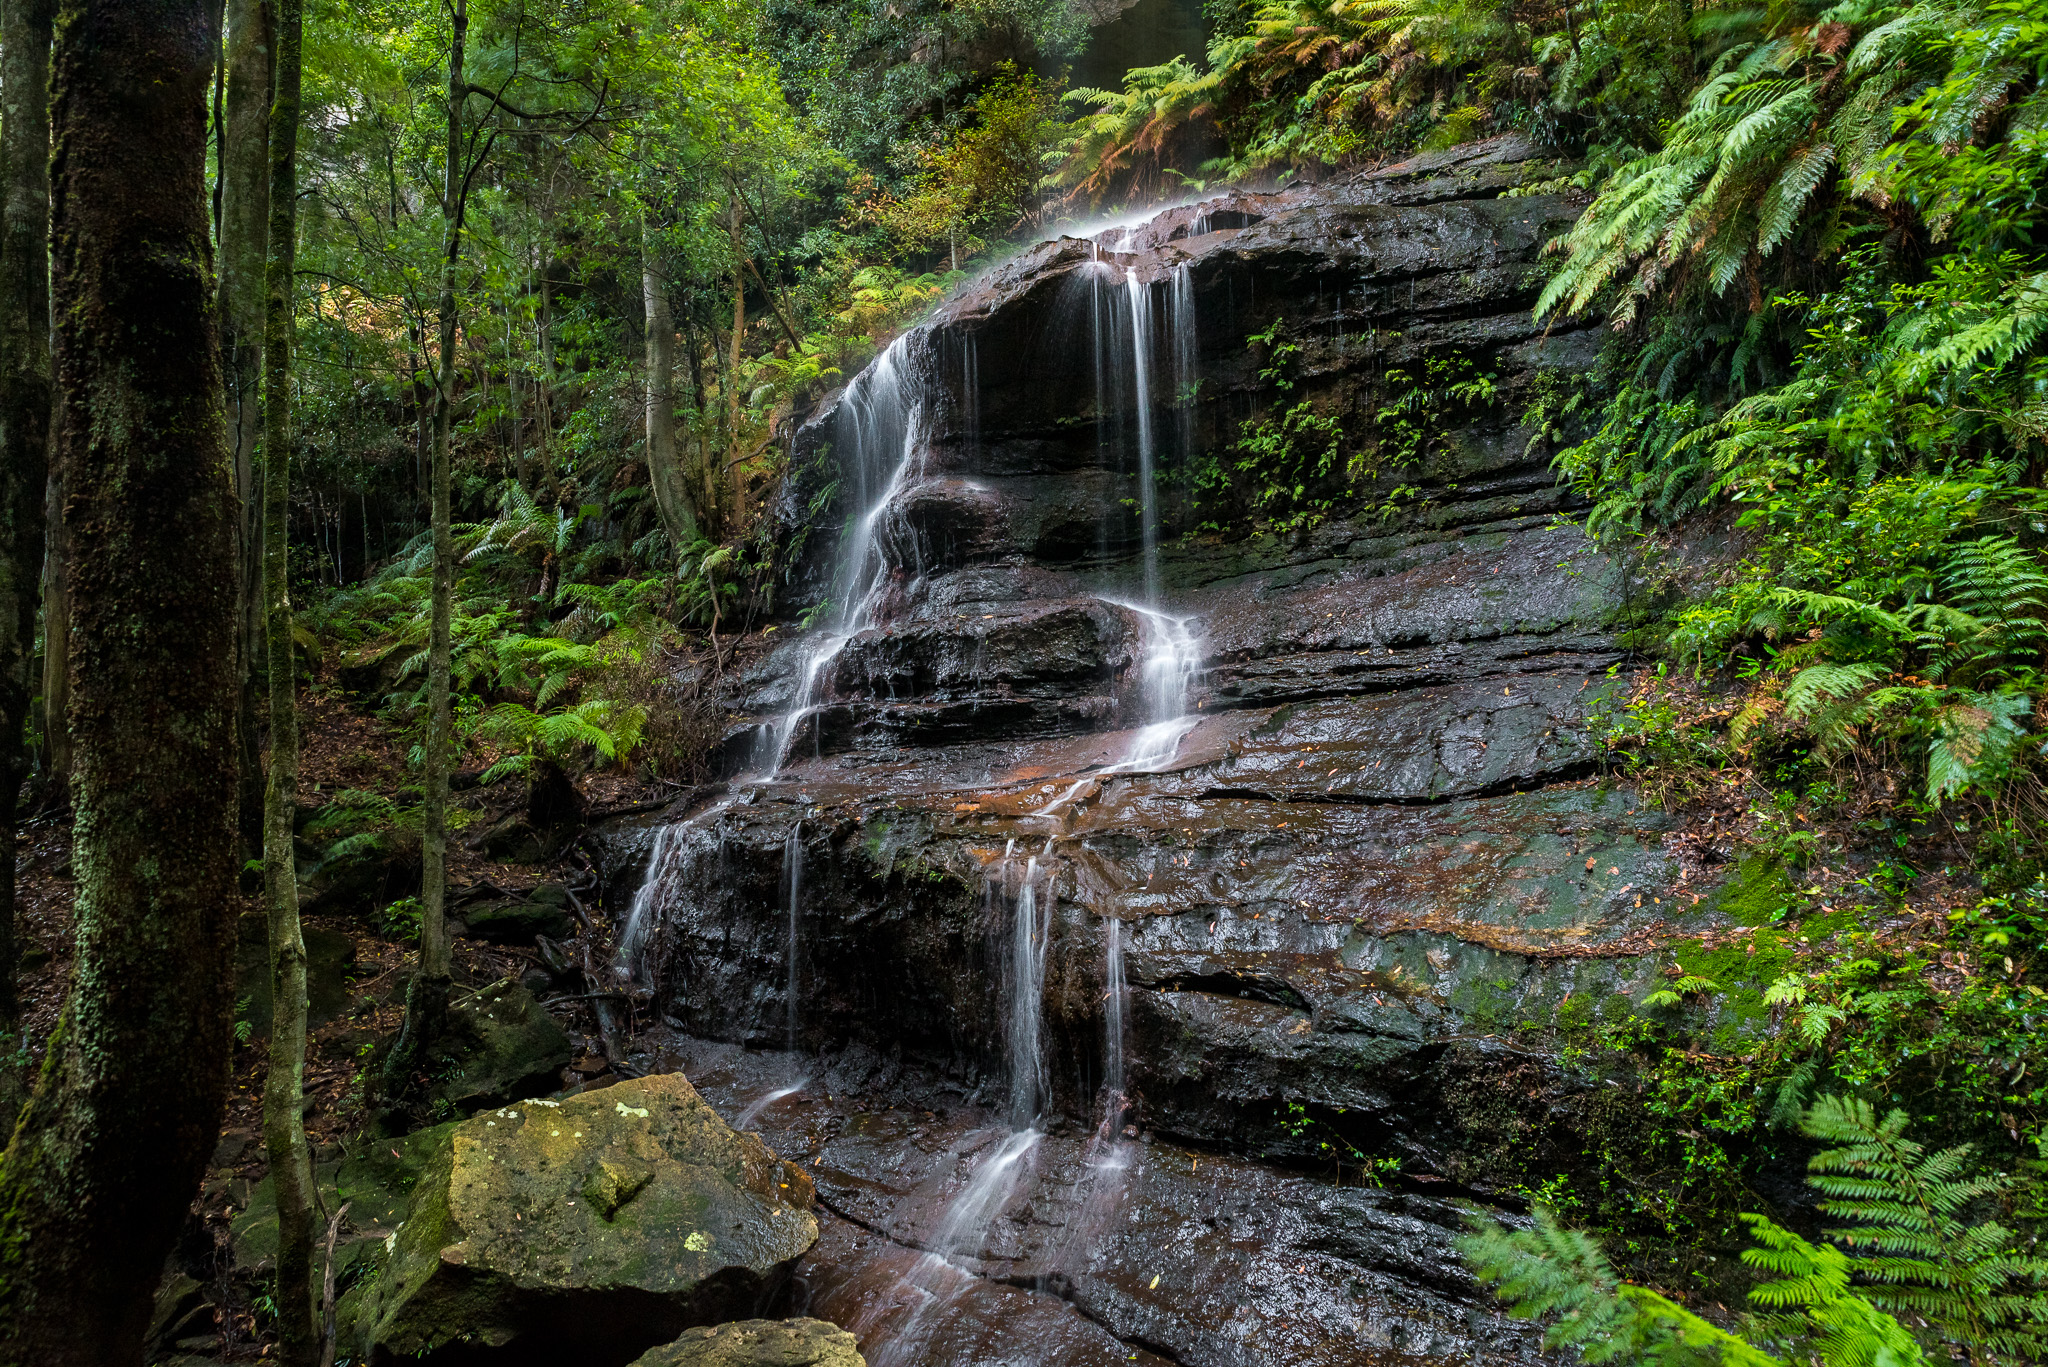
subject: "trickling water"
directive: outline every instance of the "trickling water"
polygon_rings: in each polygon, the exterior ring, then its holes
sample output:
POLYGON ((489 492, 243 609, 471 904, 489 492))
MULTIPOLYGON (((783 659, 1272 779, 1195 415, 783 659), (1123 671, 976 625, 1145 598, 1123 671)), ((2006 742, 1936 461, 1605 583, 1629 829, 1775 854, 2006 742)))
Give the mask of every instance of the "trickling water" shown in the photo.
POLYGON ((1126 269, 1125 284, 1129 302, 1137 444, 1144 596, 1147 604, 1159 601, 1158 551, 1158 516, 1152 405, 1150 388, 1152 329, 1151 289, 1140 281, 1135 270, 1126 269))
MULTIPOLYGON (((898 494, 920 474, 932 399, 923 377, 925 332, 919 328, 897 339, 849 385, 836 413, 836 450, 846 505, 857 510, 845 527, 831 587, 829 626, 805 642, 789 709, 756 737, 753 772, 733 781, 733 793, 783 770, 803 723, 819 711, 829 689, 831 666, 852 639, 872 625, 892 580, 884 543, 898 494)), ((617 944, 620 972, 636 971, 652 929, 675 878, 681 877, 693 830, 705 827, 738 799, 730 795, 691 820, 658 830, 647 874, 633 900, 617 944)), ((799 887, 792 883, 790 970, 792 1048, 795 1025, 795 934, 799 887)), ((969 394, 975 389, 972 348, 962 356, 969 394)))
POLYGON ((1026 1128, 1014 1130, 975 1168, 966 1185, 949 1201, 932 1237, 929 1250, 905 1280, 904 1289, 917 1298, 916 1308, 896 1332, 867 1354, 870 1367, 917 1367, 925 1361, 923 1350, 934 1329, 943 1323, 948 1307, 971 1279, 962 1275, 957 1263, 982 1254, 987 1229, 1009 1204, 1029 1166, 1027 1161, 1043 1136, 1039 1130, 1026 1128))
POLYGON ((800 821, 791 829, 784 846, 784 871, 787 911, 787 930, 785 946, 787 1047, 793 1055, 797 1052, 800 1014, 799 993, 799 946, 803 861, 800 821))
POLYGON ((1124 1093, 1125 997, 1124 961, 1121 919, 1110 917, 1105 920, 1106 939, 1105 960, 1106 995, 1105 1000, 1105 1121, 1108 1128, 1115 1129, 1120 1121, 1124 1093))
POLYGON ((1184 262, 1173 267, 1169 280, 1166 327, 1172 348, 1172 393, 1170 398, 1176 417, 1178 449, 1176 455, 1184 463, 1194 455, 1195 404, 1199 382, 1199 356, 1196 307, 1190 265, 1184 262))

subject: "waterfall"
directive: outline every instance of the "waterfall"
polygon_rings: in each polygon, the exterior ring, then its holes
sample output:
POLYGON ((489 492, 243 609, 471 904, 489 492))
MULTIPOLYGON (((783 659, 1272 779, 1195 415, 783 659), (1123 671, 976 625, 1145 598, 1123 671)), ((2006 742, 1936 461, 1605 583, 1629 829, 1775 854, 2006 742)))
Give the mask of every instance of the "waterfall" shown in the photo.
POLYGON ((972 1280, 956 1264, 982 1253, 986 1232, 1013 1197, 1043 1134, 1033 1128, 1014 1129, 973 1171, 966 1184, 949 1202, 931 1238, 928 1252, 920 1258, 901 1286, 918 1298, 915 1309, 893 1336, 868 1352, 869 1367, 924 1367, 926 1340, 943 1320, 951 1303, 972 1280))
POLYGON ((1184 262, 1175 266, 1170 274, 1165 327, 1172 347, 1172 390, 1170 401, 1176 416, 1177 457, 1185 464, 1195 454, 1194 426, 1199 375, 1199 356, 1196 307, 1190 266, 1184 262))
MULTIPOLYGON (((857 510, 845 526, 829 591, 830 625, 802 643, 797 683, 786 711, 757 734, 751 772, 735 780, 728 795, 690 820, 658 830, 646 875, 631 904, 617 944, 617 966, 623 975, 635 972, 655 921, 681 872, 692 829, 704 827, 733 805, 741 788, 774 776, 786 766, 802 724, 819 711, 829 692, 831 666, 852 639, 872 625, 892 579, 885 547, 897 495, 918 476, 926 443, 931 395, 924 379, 925 330, 920 327, 898 338, 847 387, 834 419, 842 502, 857 510)), ((791 883, 790 1030, 795 1030, 795 931, 799 885, 791 883)), ((974 358, 971 347, 962 360, 971 380, 974 358)))
POLYGON ((1121 920, 1110 916, 1106 920, 1105 975, 1106 990, 1105 1005, 1105 1123, 1112 1132, 1120 1121, 1124 1097, 1125 995, 1124 963, 1121 920))

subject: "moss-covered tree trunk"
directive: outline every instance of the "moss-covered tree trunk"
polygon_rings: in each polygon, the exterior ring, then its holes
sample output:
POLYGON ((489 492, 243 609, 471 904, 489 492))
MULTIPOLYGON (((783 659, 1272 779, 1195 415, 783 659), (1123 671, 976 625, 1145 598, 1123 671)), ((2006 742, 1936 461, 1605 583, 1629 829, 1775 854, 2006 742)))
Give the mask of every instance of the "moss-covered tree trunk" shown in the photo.
POLYGON ((274 98, 268 126, 269 208, 265 335, 262 585, 265 613, 270 743, 263 829, 264 881, 273 1006, 263 1110, 263 1130, 278 1219, 277 1318, 281 1360, 290 1367, 311 1367, 320 1345, 312 1284, 317 1199, 302 1116, 307 1020, 306 960, 299 914, 293 843, 298 780, 299 735, 287 548, 290 464, 295 445, 291 400, 296 211, 296 150, 300 119, 301 0, 275 0, 274 98))
POLYGON ((643 211, 640 227, 645 343, 645 444, 650 483, 665 530, 679 555, 699 539, 699 531, 677 445, 674 387, 675 361, 675 331, 668 290, 668 282, 650 226, 643 211))
POLYGON ((260 388, 264 375, 265 279, 269 212, 269 119, 273 95, 272 18, 269 0, 230 0, 226 7, 226 78, 218 172, 220 325, 230 447, 240 505, 243 607, 239 627, 242 830, 252 855, 262 843, 263 772, 258 751, 258 690, 265 610, 262 585, 264 500, 256 467, 264 422, 260 388))
POLYGON ((54 0, 0 0, 0 198, 0 419, 0 1133, 13 1126, 24 1092, 14 924, 16 808, 28 766, 25 732, 34 689, 35 639, 44 546, 44 516, 52 390, 48 290, 49 136, 47 78, 54 0))
POLYGON ((35 1090, 0 1164, 0 1365, 116 1367, 138 1364, 154 1288, 217 1137, 227 1085, 232 1011, 236 735, 234 494, 224 435, 206 197, 207 98, 219 39, 203 0, 61 0, 55 23, 53 205, 58 457, 65 470, 64 522, 72 541, 72 710, 77 940, 74 990, 35 1090))

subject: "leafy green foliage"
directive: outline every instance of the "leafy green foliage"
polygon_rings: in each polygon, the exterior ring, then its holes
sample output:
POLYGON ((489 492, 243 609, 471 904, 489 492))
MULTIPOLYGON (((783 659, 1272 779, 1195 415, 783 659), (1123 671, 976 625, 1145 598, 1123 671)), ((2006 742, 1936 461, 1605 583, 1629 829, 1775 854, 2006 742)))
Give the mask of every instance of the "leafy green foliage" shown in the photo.
POLYGON ((1597 1242, 1583 1232, 1562 1228, 1549 1208, 1538 1206, 1529 1229, 1511 1231, 1489 1221, 1475 1221, 1474 1231, 1460 1241, 1460 1249, 1477 1277, 1510 1304, 1510 1313, 1520 1318, 1555 1317, 1543 1340, 1547 1350, 1571 1349, 1587 1364, 1645 1362, 1677 1366, 1782 1367, 1781 1362, 1647 1287, 1621 1284, 1597 1242))
MULTIPOLYGON (((1758 1214, 1742 1216, 1756 1241, 1742 1261, 1775 1276, 1752 1290, 1752 1300, 1771 1311, 1752 1338, 1830 1367, 1873 1367, 1922 1363, 1923 1350, 1896 1314, 1926 1326, 1975 1361, 2036 1359, 2048 1329, 2048 1262, 2018 1251, 2012 1234, 1994 1221, 1965 1224, 1963 1212, 2010 1189, 2010 1180, 1998 1175, 1967 1176, 1968 1145, 1931 1153, 1905 1137, 1906 1115, 1896 1110, 1880 1122, 1867 1102, 1824 1096, 1803 1116, 1806 1133, 1835 1145, 1812 1158, 1810 1182, 1827 1196, 1822 1211, 1857 1223, 1827 1233, 1844 1247, 1816 1246, 1758 1214)), ((1584 1233, 1562 1228, 1548 1207, 1538 1207, 1531 1228, 1513 1231, 1483 1220, 1460 1245, 1476 1274, 1522 1317, 1552 1316, 1545 1346, 1575 1348, 1586 1362, 1624 1361, 1777 1364, 1781 1359, 1716 1327, 1654 1292, 1618 1282, 1599 1245, 1584 1233)))
POLYGON ((1877 1306, 1933 1324, 1952 1344, 2022 1360, 2037 1360, 2048 1346, 2048 1260, 2019 1251, 2015 1234, 1993 1220, 1970 1224, 1962 1218, 1971 1208, 2008 1192, 2013 1183, 2002 1175, 1967 1176, 1972 1150, 1967 1144, 1931 1152, 1905 1136, 1907 1113, 1894 1109, 1881 1120, 1867 1101, 1823 1096, 1808 1113, 1802 1127, 1811 1136, 1840 1146, 1814 1156, 1809 1181, 1828 1198, 1820 1206, 1825 1214, 1854 1223, 1828 1233, 1854 1250, 1871 1250, 1854 1267, 1870 1286, 1865 1294, 1877 1306))

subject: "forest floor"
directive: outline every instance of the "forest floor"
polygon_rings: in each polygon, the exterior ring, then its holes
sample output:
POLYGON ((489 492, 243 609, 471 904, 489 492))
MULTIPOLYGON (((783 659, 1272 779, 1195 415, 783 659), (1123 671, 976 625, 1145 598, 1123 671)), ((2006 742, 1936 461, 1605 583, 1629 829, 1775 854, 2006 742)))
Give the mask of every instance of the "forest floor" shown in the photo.
MULTIPOLYGON (((260 899, 247 883, 238 898, 237 1040, 221 1137, 176 1259, 190 1267, 207 1262, 220 1271, 209 1298, 222 1309, 211 1327, 185 1319, 175 1338, 158 1335, 149 1362, 259 1362, 270 1348, 267 1328, 251 1307, 259 1289, 236 1271, 230 1225, 268 1169, 261 1137, 262 1094, 267 1074, 267 1039, 244 1018, 265 970, 260 899)), ((366 1058, 379 1041, 395 1034, 402 1018, 405 989, 417 960, 417 940, 394 935, 374 905, 308 909, 302 921, 308 936, 352 947, 339 966, 349 1005, 308 1032, 306 1128, 316 1162, 336 1160, 364 1126, 362 1079, 366 1058)), ((26 822, 18 837, 17 926, 24 1027, 36 1064, 57 1022, 73 977, 75 891, 68 812, 47 812, 26 822)), ((404 738, 333 689, 315 686, 302 697, 301 807, 319 808, 327 795, 346 788, 393 795, 412 779, 404 762, 404 738)), ((450 903, 479 886, 514 895, 544 883, 566 883, 585 868, 572 843, 562 856, 542 864, 517 864, 488 858, 458 831, 449 844, 450 903)), ((536 949, 487 944, 459 937, 452 942, 457 986, 476 986, 520 974, 539 963, 536 949)), ((658 799, 666 789, 625 774, 597 774, 576 785, 591 813, 600 814, 658 799)), ((601 1077, 608 1068, 586 1010, 574 1002, 553 1008, 577 1052, 564 1084, 601 1077)), ((522 785, 514 779, 459 795, 472 814, 463 830, 478 833, 522 803, 522 785)))

